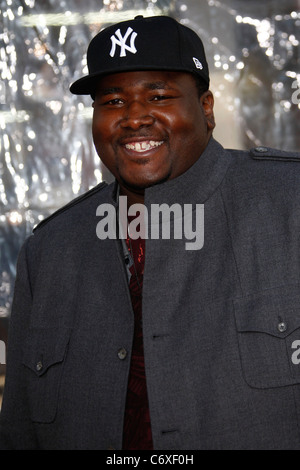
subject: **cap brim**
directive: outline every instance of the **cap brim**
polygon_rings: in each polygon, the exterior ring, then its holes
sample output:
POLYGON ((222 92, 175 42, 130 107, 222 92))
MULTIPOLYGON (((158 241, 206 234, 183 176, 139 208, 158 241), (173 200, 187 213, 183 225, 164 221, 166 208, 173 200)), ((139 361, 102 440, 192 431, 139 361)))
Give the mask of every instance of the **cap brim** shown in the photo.
POLYGON ((97 84, 103 73, 95 73, 89 75, 85 77, 83 77, 74 82, 70 87, 70 92, 74 94, 81 95, 87 95, 91 94, 95 91, 97 84))

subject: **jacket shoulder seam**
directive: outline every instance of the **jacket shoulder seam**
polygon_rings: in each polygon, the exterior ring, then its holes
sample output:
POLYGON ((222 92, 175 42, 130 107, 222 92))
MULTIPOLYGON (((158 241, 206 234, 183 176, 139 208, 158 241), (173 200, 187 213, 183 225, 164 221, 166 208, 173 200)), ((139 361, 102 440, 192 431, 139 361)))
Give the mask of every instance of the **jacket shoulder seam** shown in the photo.
POLYGON ((260 147, 251 148, 250 151, 251 158, 255 160, 273 161, 282 162, 300 162, 300 152, 285 151, 268 147, 262 146, 258 146, 260 147))
POLYGON ((90 197, 107 186, 108 186, 106 182, 102 182, 88 191, 72 200, 68 203, 60 208, 50 215, 37 224, 33 229, 33 232, 35 232, 45 225, 51 220, 62 213, 70 209, 86 199, 90 197))

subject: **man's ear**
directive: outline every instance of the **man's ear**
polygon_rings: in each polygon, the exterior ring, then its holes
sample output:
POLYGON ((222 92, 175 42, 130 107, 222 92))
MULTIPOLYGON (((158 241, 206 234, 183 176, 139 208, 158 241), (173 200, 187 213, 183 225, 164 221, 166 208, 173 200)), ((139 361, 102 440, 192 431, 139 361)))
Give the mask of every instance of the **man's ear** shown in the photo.
POLYGON ((207 122, 208 130, 212 131, 215 127, 215 121, 213 107, 214 109, 214 98, 212 92, 208 90, 202 94, 200 98, 205 117, 207 122))

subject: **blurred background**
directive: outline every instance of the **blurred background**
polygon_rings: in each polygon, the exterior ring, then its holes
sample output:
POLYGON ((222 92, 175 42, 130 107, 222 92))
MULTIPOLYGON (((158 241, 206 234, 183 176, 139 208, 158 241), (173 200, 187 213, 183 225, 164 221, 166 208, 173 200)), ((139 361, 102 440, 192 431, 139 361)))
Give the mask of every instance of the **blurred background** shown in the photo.
MULTIPOLYGON (((111 175, 102 165, 94 149, 91 136, 92 98, 72 96, 69 90, 70 83, 87 73, 86 49, 93 36, 101 29, 113 23, 132 18, 137 15, 151 16, 164 14, 172 16, 198 33, 205 44, 211 77, 211 88, 215 97, 216 130, 214 135, 225 147, 244 149, 259 145, 263 145, 299 151, 300 83, 300 0, 95 0, 0 0, 0 270, 0 345, 6 342, 13 292, 17 255, 22 244, 37 223, 63 205, 103 180, 111 181, 111 175)), ((5 375, 5 355, 1 348, 0 365, 0 404, 5 375)))

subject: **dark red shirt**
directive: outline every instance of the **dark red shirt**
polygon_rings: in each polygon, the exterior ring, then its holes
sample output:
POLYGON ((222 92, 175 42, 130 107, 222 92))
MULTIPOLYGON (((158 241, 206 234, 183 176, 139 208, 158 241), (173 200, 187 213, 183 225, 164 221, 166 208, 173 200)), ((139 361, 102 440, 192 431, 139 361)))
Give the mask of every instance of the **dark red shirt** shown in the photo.
POLYGON ((144 360, 142 320, 142 293, 145 253, 145 239, 132 240, 126 239, 127 246, 133 257, 135 266, 131 266, 130 292, 135 320, 134 336, 130 369, 126 404, 124 421, 123 440, 123 450, 152 450, 153 448, 149 409, 148 402, 146 383, 144 360))

